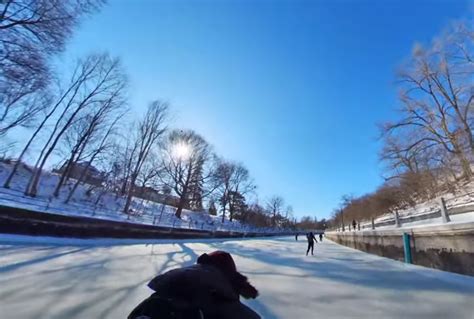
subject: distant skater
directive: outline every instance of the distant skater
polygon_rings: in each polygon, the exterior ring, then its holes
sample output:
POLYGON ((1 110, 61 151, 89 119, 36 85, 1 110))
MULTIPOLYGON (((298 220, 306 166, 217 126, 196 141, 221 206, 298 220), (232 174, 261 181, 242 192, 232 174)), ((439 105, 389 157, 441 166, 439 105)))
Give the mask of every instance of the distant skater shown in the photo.
POLYGON ((357 223, 354 219, 352 223, 353 227, 354 232, 356 229, 357 223))
POLYGON ((320 242, 322 242, 323 238, 323 234, 321 232, 319 235, 320 242))
POLYGON ((311 250, 311 254, 314 255, 314 242, 318 243, 313 233, 311 232, 306 235, 308 242, 308 246, 306 254, 307 257, 310 250, 311 250))
POLYGON ((298 241, 298 233, 296 233, 295 236, 295 240, 298 241))

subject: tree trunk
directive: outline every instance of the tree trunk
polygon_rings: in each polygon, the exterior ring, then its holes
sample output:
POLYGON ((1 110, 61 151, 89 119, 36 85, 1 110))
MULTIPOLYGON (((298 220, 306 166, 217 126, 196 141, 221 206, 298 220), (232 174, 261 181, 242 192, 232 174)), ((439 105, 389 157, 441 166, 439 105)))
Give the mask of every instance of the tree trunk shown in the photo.
POLYGON ((76 143, 72 150, 70 158, 68 164, 59 181, 55 189, 54 193, 54 197, 58 197, 60 190, 64 183, 68 181, 70 177, 72 167, 77 163, 78 163, 93 133, 97 123, 94 119, 91 124, 90 128, 82 135, 76 143))
POLYGON ((12 170, 4 183, 3 187, 8 189, 9 187, 10 189, 10 184, 13 178, 16 173, 21 162, 22 156, 23 158, 25 151, 26 153, 26 147, 25 147, 16 162, 12 170))
MULTIPOLYGON (((69 98, 69 102, 67 104, 64 108, 55 125, 53 130, 50 135, 47 141, 42 149, 34 167, 33 174, 30 179, 24 191, 25 195, 32 196, 36 196, 36 187, 35 180, 36 184, 42 172, 42 165, 40 169, 38 167, 49 144, 53 139, 58 129, 62 119, 70 108, 72 104, 72 100, 75 98, 79 91, 80 85, 77 84, 77 80, 74 85, 76 85, 72 97, 69 98), (30 191, 34 188, 34 192, 30 191)), ((67 94, 65 94, 55 106, 59 106, 66 97, 66 95, 70 92, 68 89, 67 94)), ((62 134, 60 131, 58 138, 62 134)))
POLYGON ((463 172, 463 178, 465 178, 467 180, 471 180, 473 175, 470 163, 469 162, 465 157, 463 154, 461 157, 460 155, 460 159, 463 172))
POLYGON ((233 204, 232 203, 232 199, 231 197, 229 204, 229 221, 232 222, 233 220, 233 216, 235 208, 233 204))
POLYGON ((176 210, 175 215, 177 218, 181 219, 181 217, 182 211, 185 205, 186 201, 185 195, 183 192, 183 197, 182 195, 178 204, 178 206, 176 210))
POLYGON ((68 195, 65 201, 63 202, 67 203, 69 202, 77 188, 82 182, 88 170, 92 164, 92 162, 95 158, 95 156, 99 153, 95 153, 90 160, 85 168, 81 173, 79 177, 71 190, 68 195))
POLYGON ((63 184, 65 180, 67 175, 69 175, 72 167, 72 164, 74 160, 74 153, 72 153, 70 158, 68 159, 66 167, 65 167, 55 188, 53 195, 54 197, 58 197, 60 189, 63 184))
POLYGON ((121 187, 120 194, 122 196, 124 196, 126 193, 127 185, 128 183, 127 182, 129 177, 128 175, 124 177, 124 180, 121 187))
MULTIPOLYGON (((18 161, 15 165, 12 171, 5 182, 4 185, 5 188, 9 188, 12 179, 18 169, 19 165, 31 144, 38 134, 42 129, 51 116, 55 113, 57 109, 67 96, 73 89, 77 84, 77 80, 69 88, 61 97, 50 111, 43 119, 39 126, 38 126, 25 146, 22 151, 18 159, 18 161)), ((59 118, 61 118, 65 113, 64 111, 59 118)), ((55 130, 54 130, 51 136, 54 134, 55 130)), ((50 137, 48 144, 51 139, 50 137)), ((78 92, 76 90, 75 94, 78 92)), ((58 122, 59 124, 59 119, 58 122)))
POLYGON ((35 174, 32 180, 29 188, 28 195, 31 196, 35 197, 37 194, 37 188, 42 172, 42 170, 48 158, 53 151, 56 145, 59 140, 60 135, 58 135, 52 145, 51 145, 46 153, 43 158, 40 165, 35 173, 35 174))
POLYGON ((471 179, 473 174, 472 171, 470 163, 465 154, 462 148, 460 147, 456 138, 452 138, 452 143, 456 151, 456 155, 460 162, 462 171, 463 173, 463 178, 469 180, 471 179))
POLYGON ((44 156, 39 167, 39 168, 32 181, 29 192, 28 192, 30 196, 36 196, 38 183, 44 166, 46 161, 53 151, 61 137, 64 133, 67 130, 78 113, 84 108, 88 101, 92 97, 91 93, 88 98, 81 102, 71 115, 60 131, 57 135, 52 144, 49 148, 47 152, 44 156))
POLYGON ((222 217, 222 223, 224 223, 225 219, 226 208, 224 204, 223 208, 222 217))
MULTIPOLYGON (((65 203, 69 202, 80 183, 82 183, 83 180, 88 170, 92 165, 92 164, 96 157, 103 149, 105 143, 114 126, 117 121, 114 121, 114 122, 109 129, 103 138, 98 148, 94 153, 88 162, 87 166, 86 167, 81 173, 81 174, 78 179, 69 193, 67 199, 66 197, 65 203)), ((117 120, 119 119, 118 117, 117 120)))
POLYGON ((49 144, 53 138, 54 136, 55 131, 53 131, 48 140, 44 146, 40 153, 33 169, 33 173, 29 180, 27 185, 24 191, 24 194, 28 196, 30 195, 30 189, 36 176, 38 173, 40 163, 43 157, 45 151, 46 151, 49 144))
POLYGON ((132 177, 127 195, 126 202, 124 207, 123 212, 128 215, 129 214, 129 210, 134 192, 135 184, 135 182, 137 177, 134 173, 132 176, 132 177))
POLYGON ((188 166, 186 179, 184 183, 177 209, 175 213, 175 216, 180 219, 181 219, 181 214, 187 199, 186 199, 188 195, 189 185, 191 180, 193 165, 189 162, 188 166))

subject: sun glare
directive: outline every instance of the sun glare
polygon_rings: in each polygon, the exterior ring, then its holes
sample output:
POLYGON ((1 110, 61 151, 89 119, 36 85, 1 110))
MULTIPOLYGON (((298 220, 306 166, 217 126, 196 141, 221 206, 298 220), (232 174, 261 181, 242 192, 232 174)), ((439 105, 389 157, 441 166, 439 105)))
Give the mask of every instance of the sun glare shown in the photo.
POLYGON ((180 160, 184 160, 188 159, 191 153, 191 147, 187 144, 183 142, 178 142, 180 143, 175 144, 173 148, 173 157, 180 160))

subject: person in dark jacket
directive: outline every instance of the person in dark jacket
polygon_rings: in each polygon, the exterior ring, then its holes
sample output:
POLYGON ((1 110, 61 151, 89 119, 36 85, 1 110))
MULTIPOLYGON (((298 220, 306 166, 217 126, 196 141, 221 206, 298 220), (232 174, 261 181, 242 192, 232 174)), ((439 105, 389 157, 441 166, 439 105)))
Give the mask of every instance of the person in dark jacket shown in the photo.
POLYGON ((187 267, 171 270, 152 279, 148 285, 155 292, 135 308, 127 319, 241 319, 260 319, 259 315, 240 301, 240 296, 249 299, 255 299, 258 295, 257 289, 249 283, 248 278, 238 272, 232 257, 229 253, 222 251, 217 251, 197 257, 197 264, 187 267))
POLYGON ((306 254, 306 257, 311 249, 311 254, 314 255, 314 242, 318 242, 317 241, 313 233, 311 232, 307 234, 308 246, 306 254))
POLYGON ((320 242, 322 242, 323 238, 323 234, 321 232, 319 235, 320 242))

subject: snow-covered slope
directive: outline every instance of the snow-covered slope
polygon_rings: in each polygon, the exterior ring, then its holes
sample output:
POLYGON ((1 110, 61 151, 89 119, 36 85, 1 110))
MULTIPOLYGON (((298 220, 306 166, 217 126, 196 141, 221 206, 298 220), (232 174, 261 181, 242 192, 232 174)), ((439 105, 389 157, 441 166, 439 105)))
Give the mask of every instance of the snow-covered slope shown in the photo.
POLYGON ((58 175, 50 172, 43 172, 38 194, 34 199, 23 194, 31 173, 27 167, 21 166, 14 178, 9 189, 3 188, 3 183, 12 169, 12 165, 0 162, 0 205, 30 209, 35 211, 77 216, 85 216, 103 219, 124 221, 133 223, 148 224, 184 228, 216 230, 255 231, 268 232, 270 229, 256 229, 236 221, 231 222, 227 220, 222 224, 221 217, 212 216, 205 212, 197 212, 184 210, 180 220, 174 216, 175 208, 158 203, 137 198, 133 198, 131 206, 133 213, 129 215, 122 213, 125 199, 109 192, 102 195, 100 201, 96 204, 97 199, 101 190, 88 191, 89 187, 80 185, 69 203, 64 203, 68 193, 73 184, 74 180, 64 186, 57 198, 52 196, 59 177, 58 175))
MULTIPOLYGON (((440 213, 441 206, 439 198, 443 197, 449 215, 452 223, 474 222, 474 182, 465 185, 459 190, 455 194, 451 193, 446 193, 434 199, 420 203, 414 206, 398 211, 399 217, 404 226, 413 227, 428 225, 438 225, 443 223, 440 213)), ((378 217, 374 220, 375 224, 383 224, 389 222, 393 224, 376 227, 378 228, 390 228, 397 227, 392 223, 396 222, 393 214, 386 214, 378 217)), ((363 228, 371 228, 371 221, 365 220, 360 223, 363 228)))

